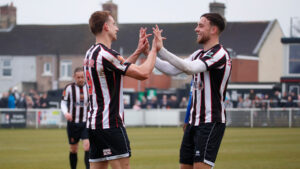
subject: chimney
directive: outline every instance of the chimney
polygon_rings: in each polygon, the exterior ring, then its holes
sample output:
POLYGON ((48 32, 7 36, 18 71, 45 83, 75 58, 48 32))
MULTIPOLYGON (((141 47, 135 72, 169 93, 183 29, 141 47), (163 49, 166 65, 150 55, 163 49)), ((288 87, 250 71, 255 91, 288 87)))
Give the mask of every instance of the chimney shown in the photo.
POLYGON ((210 12, 211 13, 217 13, 219 14, 225 18, 225 5, 224 3, 220 3, 213 1, 215 2, 213 2, 209 4, 210 12))
POLYGON ((117 24, 118 22, 118 6, 111 1, 113 0, 109 0, 109 1, 103 4, 102 6, 103 10, 108 11, 110 11, 112 16, 116 22, 117 24))
POLYGON ((7 29, 12 27, 16 25, 16 7, 13 6, 13 3, 12 3, 9 5, 0 6, 0 29, 7 29))

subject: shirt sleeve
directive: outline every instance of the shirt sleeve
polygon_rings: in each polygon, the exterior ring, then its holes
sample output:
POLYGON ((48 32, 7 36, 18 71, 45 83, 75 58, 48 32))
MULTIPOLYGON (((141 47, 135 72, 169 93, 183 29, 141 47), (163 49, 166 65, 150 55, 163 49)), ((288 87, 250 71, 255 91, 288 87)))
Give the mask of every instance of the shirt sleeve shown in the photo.
POLYGON ((226 63, 226 54, 221 48, 220 50, 214 53, 215 52, 208 52, 199 60, 202 60, 205 64, 207 68, 208 72, 209 71, 213 69, 218 69, 218 68, 226 63))
POLYGON ((199 54, 200 50, 199 50, 195 52, 189 57, 186 59, 179 58, 179 57, 173 54, 164 48, 161 48, 159 52, 159 55, 160 53, 162 59, 167 61, 174 66, 187 74, 195 74, 201 72, 205 72, 207 69, 206 65, 202 62, 204 61, 198 59, 194 60, 192 59, 199 54))
POLYGON ((103 53, 105 54, 102 57, 102 61, 103 67, 116 72, 120 74, 125 75, 126 72, 131 64, 132 63, 125 62, 125 59, 118 53, 112 50, 109 50, 103 53))
POLYGON ((60 100, 69 101, 70 91, 70 85, 67 85, 64 89, 62 95, 62 99, 60 100))
POLYGON ((160 71, 163 73, 167 74, 168 75, 176 75, 182 73, 182 71, 178 69, 166 61, 161 60, 160 58, 156 58, 156 60, 155 67, 160 71))
POLYGON ((61 102, 61 110, 63 113, 64 114, 68 113, 68 110, 67 105, 70 100, 70 85, 67 85, 63 91, 61 102))
POLYGON ((67 102, 68 101, 62 100, 61 103, 61 112, 62 110, 63 114, 67 114, 68 113, 67 102))

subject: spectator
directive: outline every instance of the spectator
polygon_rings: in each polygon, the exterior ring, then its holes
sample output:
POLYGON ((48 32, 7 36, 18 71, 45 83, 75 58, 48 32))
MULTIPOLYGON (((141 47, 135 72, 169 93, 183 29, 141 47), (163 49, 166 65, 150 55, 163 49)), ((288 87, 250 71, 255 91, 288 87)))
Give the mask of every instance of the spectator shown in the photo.
POLYGON ((25 108, 26 110, 27 106, 25 93, 21 93, 21 95, 17 102, 16 107, 19 108, 25 108))
POLYGON ((160 102, 160 108, 165 109, 166 109, 168 104, 168 100, 167 95, 163 95, 162 98, 162 100, 160 102))
POLYGON ((239 96, 238 99, 237 108, 243 108, 243 100, 242 96, 239 96))
POLYGON ((8 92, 4 92, 2 95, 2 97, 0 101, 0 108, 8 108, 8 96, 9 96, 8 92))
POLYGON ((295 92, 291 92, 290 95, 291 97, 292 95, 292 100, 297 100, 297 96, 295 92))
POLYGON ((296 107, 295 103, 294 103, 291 95, 287 97, 287 101, 284 107, 289 108, 296 107))
POLYGON ((40 98, 39 94, 35 93, 33 97, 32 98, 34 104, 34 108, 40 108, 41 104, 40 106, 40 98))
POLYGON ((264 109, 268 109, 270 107, 269 103, 269 99, 270 99, 268 94, 265 94, 263 99, 261 101, 261 108, 264 109))
POLYGON ((179 105, 179 108, 186 108, 188 104, 187 98, 186 97, 182 97, 181 101, 179 105))
POLYGON ((20 93, 19 95, 17 87, 13 87, 12 90, 12 92, 15 98, 15 101, 19 100, 20 96, 20 93))
POLYGON ((170 98, 170 99, 167 105, 168 108, 178 108, 179 107, 177 97, 174 95, 173 94, 170 98))
POLYGON ((253 107, 258 108, 262 108, 261 99, 259 96, 256 96, 254 102, 253 106, 254 105, 253 107))
POLYGON ((27 108, 32 109, 30 108, 34 108, 34 104, 33 100, 31 96, 26 96, 26 98, 27 108))
POLYGON ((253 89, 251 89, 249 94, 249 98, 251 101, 255 100, 256 95, 253 89))
POLYGON ((281 107, 281 100, 280 102, 281 98, 280 93, 279 91, 275 91, 273 98, 270 100, 270 106, 273 107, 281 107))
POLYGON ((284 92, 282 96, 282 100, 287 101, 288 97, 287 92, 284 92))
POLYGON ((141 105, 142 110, 143 109, 147 108, 147 99, 144 95, 142 98, 141 105))
POLYGON ((155 96, 153 96, 149 102, 147 104, 147 108, 149 109, 154 108, 158 108, 157 97, 155 96))
POLYGON ((8 104, 8 108, 14 109, 15 107, 16 109, 16 100, 14 95, 11 89, 9 91, 8 104))
POLYGON ((125 109, 129 109, 131 107, 129 103, 128 104, 127 99, 123 99, 124 107, 125 109))
POLYGON ((134 106, 133 104, 133 109, 136 110, 140 110, 141 108, 141 102, 138 100, 136 100, 134 106))
POLYGON ((251 108, 252 106, 252 101, 248 98, 250 97, 246 97, 246 98, 243 102, 243 108, 251 108))
POLYGON ((225 101, 224 105, 225 107, 226 108, 233 108, 233 104, 226 96, 225 101))
POLYGON ((40 99, 40 107, 43 108, 49 108, 50 107, 48 98, 47 93, 46 91, 40 99))

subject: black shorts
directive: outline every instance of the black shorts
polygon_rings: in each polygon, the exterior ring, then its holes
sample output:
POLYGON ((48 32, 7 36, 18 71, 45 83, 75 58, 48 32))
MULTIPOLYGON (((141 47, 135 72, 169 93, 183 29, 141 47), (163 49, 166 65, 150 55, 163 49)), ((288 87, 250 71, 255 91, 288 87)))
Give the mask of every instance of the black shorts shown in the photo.
POLYGON ((84 140, 82 139, 88 139, 88 129, 86 128, 86 124, 85 122, 81 123, 68 122, 67 125, 67 132, 68 136, 69 144, 77 144, 80 140, 80 139, 84 140))
POLYGON ((130 157, 131 155, 130 143, 127 135, 126 130, 124 127, 117 127, 119 128, 101 129, 94 129, 96 130, 89 129, 89 137, 90 145, 89 162, 98 162, 112 160, 123 158, 130 157))
POLYGON ((188 125, 184 133, 180 150, 180 163, 183 164, 188 164, 193 165, 193 163, 198 162, 202 162, 207 164, 213 167, 215 162, 220 145, 224 134, 225 128, 226 127, 224 123, 207 123, 203 124, 200 124, 200 126, 194 126, 188 125))

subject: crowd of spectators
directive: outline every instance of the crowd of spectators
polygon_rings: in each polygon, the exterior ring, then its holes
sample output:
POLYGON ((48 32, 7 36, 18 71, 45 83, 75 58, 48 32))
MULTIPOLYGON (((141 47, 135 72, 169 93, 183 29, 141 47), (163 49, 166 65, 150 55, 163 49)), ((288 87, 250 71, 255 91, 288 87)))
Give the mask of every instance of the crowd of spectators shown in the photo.
POLYGON ((273 95, 271 96, 268 94, 263 94, 265 95, 259 94, 255 94, 253 90, 250 90, 250 94, 245 97, 239 96, 237 101, 235 102, 229 99, 226 99, 225 103, 225 107, 230 108, 260 108, 264 109, 271 108, 283 108, 300 107, 300 95, 295 94, 297 93, 291 92, 289 93, 285 92, 281 95, 280 91, 275 91, 273 95))
MULTIPOLYGON (((280 91, 276 91, 270 97, 269 94, 255 93, 254 90, 250 90, 250 93, 244 95, 244 96, 240 95, 236 101, 229 99, 231 97, 226 97, 225 102, 225 108, 259 108, 263 109, 272 108, 283 108, 296 107, 300 107, 300 96, 292 92, 288 93, 284 93, 281 95, 280 91)), ((164 109, 177 108, 186 108, 188 104, 188 97, 182 97, 181 99, 177 99, 177 96, 173 95, 169 96, 163 95, 159 101, 156 96, 155 96, 150 99, 144 97, 140 100, 135 100, 133 107, 128 106, 124 108, 132 108, 136 110, 143 109, 147 109, 160 108, 164 109)))
MULTIPOLYGON (((293 92, 288 93, 284 92, 282 95, 280 91, 276 91, 271 95, 267 94, 255 93, 253 89, 247 94, 238 96, 236 100, 231 99, 230 97, 226 97, 225 102, 225 108, 260 108, 264 109, 271 108, 277 108, 284 107, 282 108, 296 107, 300 107, 300 96, 293 92)), ((0 96, 0 108, 50 108, 47 92, 43 93, 39 93, 32 88, 28 93, 20 93, 16 88, 12 88, 7 92, 3 92, 0 96)), ((188 97, 183 97, 178 99, 177 95, 162 95, 161 100, 154 96, 150 99, 144 96, 139 100, 135 100, 133 106, 131 106, 124 101, 125 108, 132 108, 136 110, 145 109, 165 109, 182 108, 186 108, 188 104, 188 97)))
MULTIPOLYGON (((159 108, 163 109, 180 108, 186 108, 188 104, 188 101, 186 97, 182 97, 181 100, 178 100, 177 96, 173 95, 172 95, 168 97, 167 95, 163 95, 161 99, 159 101, 156 96, 154 96, 150 99, 147 99, 144 95, 141 100, 142 101, 137 100, 135 101, 133 106, 132 108, 136 110, 145 109, 155 109, 159 108)), ((129 108, 131 107, 126 107, 125 105, 125 108, 129 108)))
POLYGON ((49 108, 49 101, 47 97, 47 92, 43 93, 39 93, 33 89, 32 89, 27 93, 19 93, 17 89, 16 88, 12 88, 7 92, 3 92, 1 97, 0 100, 0 108, 12 108, 10 109, 17 108, 23 108, 27 109, 36 108, 49 108))

